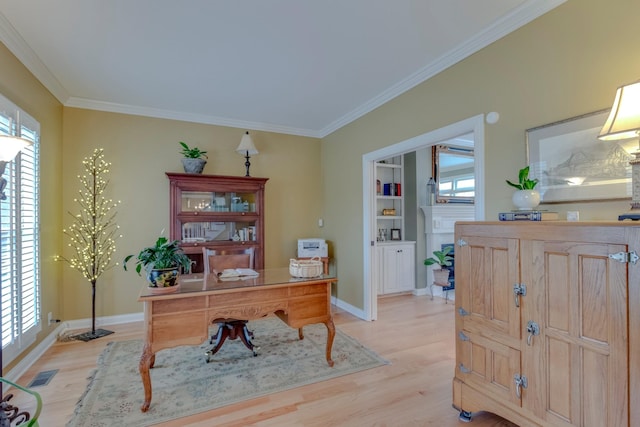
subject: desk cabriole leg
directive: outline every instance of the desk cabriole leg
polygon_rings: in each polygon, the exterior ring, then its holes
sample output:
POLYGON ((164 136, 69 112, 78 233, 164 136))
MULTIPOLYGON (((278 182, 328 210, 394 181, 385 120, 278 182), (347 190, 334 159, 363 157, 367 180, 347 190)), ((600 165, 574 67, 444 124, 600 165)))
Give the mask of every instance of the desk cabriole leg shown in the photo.
POLYGON ((139 369, 143 384, 144 389, 145 397, 144 401, 141 407, 141 412, 147 412, 150 406, 152 395, 151 379, 150 378, 149 369, 154 366, 155 360, 155 354, 151 352, 151 346, 149 343, 145 343, 139 364, 139 369))
POLYGON ((332 347, 335 335, 335 326, 331 317, 325 323, 328 333, 327 339, 326 354, 326 359, 330 367, 334 367, 334 362, 331 357, 332 347))

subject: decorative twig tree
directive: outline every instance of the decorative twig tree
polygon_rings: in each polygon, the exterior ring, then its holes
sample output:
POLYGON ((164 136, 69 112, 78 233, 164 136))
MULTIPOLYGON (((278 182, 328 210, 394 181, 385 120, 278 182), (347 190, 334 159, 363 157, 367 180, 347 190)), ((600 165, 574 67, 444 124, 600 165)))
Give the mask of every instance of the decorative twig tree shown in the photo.
POLYGON ((80 211, 76 214, 69 213, 73 218, 73 222, 68 228, 63 230, 64 234, 69 237, 70 241, 68 245, 72 250, 72 254, 68 257, 59 256, 58 259, 66 262, 74 269, 80 272, 83 276, 92 285, 92 324, 90 332, 74 337, 86 341, 107 335, 113 332, 101 329, 96 331, 95 324, 95 314, 96 284, 99 277, 107 270, 118 264, 112 262, 112 256, 116 249, 116 239, 122 236, 117 234, 119 228, 115 221, 116 213, 113 209, 120 203, 104 197, 104 193, 108 186, 109 182, 105 177, 108 173, 111 164, 105 161, 102 149, 95 149, 92 155, 83 160, 85 174, 77 176, 82 186, 78 191, 79 197, 73 200, 80 206, 80 211))

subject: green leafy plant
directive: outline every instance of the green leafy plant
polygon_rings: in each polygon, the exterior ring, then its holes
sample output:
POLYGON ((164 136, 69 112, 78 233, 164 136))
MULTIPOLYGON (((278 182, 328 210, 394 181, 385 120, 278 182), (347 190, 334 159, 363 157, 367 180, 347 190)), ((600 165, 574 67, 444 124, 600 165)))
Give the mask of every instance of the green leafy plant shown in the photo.
POLYGON ((203 158, 208 158, 206 154, 207 152, 208 151, 203 151, 196 147, 192 148, 188 148, 190 147, 185 143, 181 141, 178 143, 184 148, 179 152, 186 158, 192 158, 196 159, 203 158))
POLYGON ((538 179, 534 179, 532 180, 528 178, 529 172, 529 166, 519 170, 519 183, 517 184, 507 180, 506 181, 507 184, 519 190, 533 190, 538 183, 538 179))
POLYGON ((123 267, 127 272, 127 263, 132 257, 136 256, 136 271, 140 276, 143 266, 147 272, 155 269, 161 269, 181 267, 186 271, 189 271, 191 263, 190 259, 179 246, 179 240, 170 241, 165 237, 159 237, 154 246, 144 248, 136 255, 128 255, 124 258, 123 267))
POLYGON ((453 256, 449 255, 453 249, 449 246, 446 246, 443 250, 439 251, 437 250, 433 252, 433 257, 430 257, 424 260, 424 265, 428 266, 438 264, 441 268, 445 268, 451 266, 454 259, 453 256))

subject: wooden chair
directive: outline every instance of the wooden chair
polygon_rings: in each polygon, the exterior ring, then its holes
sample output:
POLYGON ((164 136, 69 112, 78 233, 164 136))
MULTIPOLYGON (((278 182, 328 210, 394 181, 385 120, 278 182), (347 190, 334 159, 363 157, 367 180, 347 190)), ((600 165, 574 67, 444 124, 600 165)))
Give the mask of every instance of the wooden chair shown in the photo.
MULTIPOLYGON (((222 253, 218 250, 203 248, 203 257, 204 271, 205 275, 217 273, 221 272, 225 269, 238 268, 254 268, 254 253, 253 248, 237 251, 226 251, 222 253)), ((212 349, 206 352, 206 361, 208 364, 211 358, 221 347, 227 338, 233 340, 240 338, 244 345, 252 351, 254 356, 257 356, 257 348, 252 344, 253 332, 248 330, 247 326, 248 320, 230 319, 215 319, 214 322, 218 324, 218 329, 215 335, 211 336, 210 343, 214 345, 212 349)))

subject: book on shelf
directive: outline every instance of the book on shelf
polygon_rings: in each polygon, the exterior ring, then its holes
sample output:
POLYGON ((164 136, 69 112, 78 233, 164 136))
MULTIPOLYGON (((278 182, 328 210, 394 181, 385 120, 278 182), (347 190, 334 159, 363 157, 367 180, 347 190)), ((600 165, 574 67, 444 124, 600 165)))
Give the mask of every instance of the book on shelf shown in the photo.
POLYGON ((527 211, 519 211, 503 212, 499 213, 498 219, 501 221, 536 221, 555 220, 559 220, 558 212, 546 211, 535 210, 527 211))
POLYGON ((256 277, 260 276, 258 272, 252 269, 246 268, 237 268, 233 269, 225 269, 220 272, 214 270, 214 273, 219 280, 242 280, 256 277))

